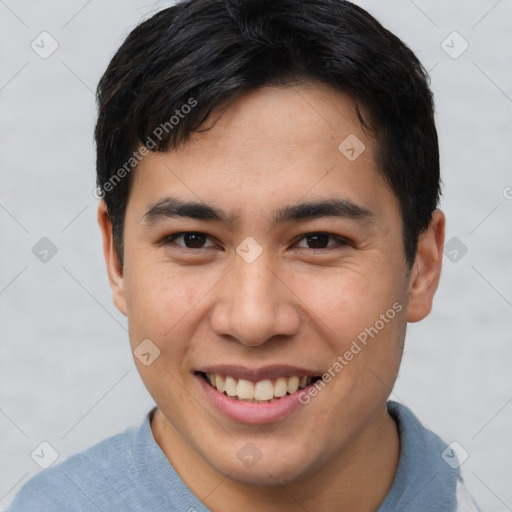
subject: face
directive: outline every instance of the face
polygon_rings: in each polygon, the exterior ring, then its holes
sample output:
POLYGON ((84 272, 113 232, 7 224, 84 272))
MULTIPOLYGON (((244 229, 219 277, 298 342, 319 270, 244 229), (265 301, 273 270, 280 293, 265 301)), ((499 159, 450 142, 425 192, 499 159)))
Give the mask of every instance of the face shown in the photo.
POLYGON ((438 275, 427 265, 438 251, 439 236, 424 235, 434 249, 424 262, 407 273, 403 247, 401 213, 396 197, 376 171, 374 141, 360 127, 350 98, 323 85, 311 84, 292 88, 264 88, 241 97, 226 110, 209 131, 193 135, 191 141, 178 150, 164 154, 148 153, 135 172, 125 217, 123 270, 116 265, 108 220, 100 205, 100 217, 115 304, 128 316, 132 351, 147 354, 134 362, 159 409, 158 436, 170 440, 174 450, 240 482, 254 484, 297 481, 352 455, 375 440, 386 417, 385 403, 397 376, 407 320, 416 320, 427 314, 438 275))

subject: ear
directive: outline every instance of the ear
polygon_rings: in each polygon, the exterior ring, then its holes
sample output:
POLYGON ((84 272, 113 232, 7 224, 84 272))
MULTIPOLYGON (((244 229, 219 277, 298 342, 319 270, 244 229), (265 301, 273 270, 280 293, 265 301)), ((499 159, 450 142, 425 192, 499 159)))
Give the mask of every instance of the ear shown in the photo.
POLYGON ((114 246, 112 230, 112 224, 110 220, 105 202, 102 200, 99 205, 98 210, 98 221, 101 231, 103 242, 103 250, 111 289, 114 303, 120 312, 127 316, 127 312, 124 277, 123 269, 114 246))
POLYGON ((439 210, 435 210, 428 228, 423 232, 419 236, 417 253, 413 267, 411 270, 409 280, 409 296, 407 312, 407 322, 417 322, 424 318, 431 312, 434 295, 437 289, 441 272, 445 231, 445 215, 439 210))

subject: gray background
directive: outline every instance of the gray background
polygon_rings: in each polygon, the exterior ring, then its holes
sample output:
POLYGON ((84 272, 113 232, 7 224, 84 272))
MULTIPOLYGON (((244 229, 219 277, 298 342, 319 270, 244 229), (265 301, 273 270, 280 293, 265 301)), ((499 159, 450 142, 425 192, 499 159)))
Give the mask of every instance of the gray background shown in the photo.
MULTIPOLYGON (((30 453, 45 440, 59 453, 58 461, 140 421, 152 403, 137 374, 129 351, 125 319, 113 306, 104 266, 94 198, 94 150, 92 136, 96 113, 93 90, 116 48, 141 19, 173 2, 74 0, 62 1, 0 0, 0 142, 1 146, 0 243, 0 507, 5 509, 21 485, 40 470, 30 453), (33 40, 41 46, 39 33, 48 31, 60 47, 45 60, 30 47, 33 40), (45 263, 36 258, 31 249, 43 237, 48 237, 59 251, 45 263)), ((448 442, 456 441, 470 454, 462 468, 469 489, 487 512, 512 510, 511 462, 512 450, 512 348, 512 272, 512 175, 511 170, 512 116, 512 1, 373 0, 359 2, 413 48, 431 74, 441 143, 444 192, 442 207, 448 216, 447 241, 452 239, 433 313, 427 320, 409 327, 403 365, 393 397, 411 407, 421 420, 448 442), (466 40, 470 46, 459 56, 466 40)))

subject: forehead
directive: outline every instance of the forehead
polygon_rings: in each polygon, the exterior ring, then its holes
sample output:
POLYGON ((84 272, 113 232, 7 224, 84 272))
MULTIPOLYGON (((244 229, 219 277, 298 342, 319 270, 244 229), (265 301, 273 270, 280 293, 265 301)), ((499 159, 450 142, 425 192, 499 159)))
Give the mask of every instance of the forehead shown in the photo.
POLYGON ((150 153, 139 165, 133 176, 132 194, 149 204, 163 198, 166 194, 222 206, 228 203, 235 209, 256 211, 263 205, 277 209, 286 196, 286 203, 297 201, 306 196, 310 200, 343 193, 344 198, 365 206, 376 202, 378 190, 387 193, 387 200, 393 201, 394 196, 378 172, 375 163, 375 143, 372 137, 362 129, 352 98, 325 85, 315 82, 293 87, 264 87, 243 95, 228 106, 211 114, 203 131, 192 134, 190 140, 177 149, 164 154, 150 153))
POLYGON ((364 133, 357 115, 355 102, 349 95, 335 90, 321 82, 306 82, 301 85, 290 87, 274 87, 266 86, 246 93, 225 108, 220 108, 211 114, 206 123, 206 131, 194 134, 189 142, 183 146, 184 152, 202 157, 201 151, 222 150, 238 154, 252 152, 263 158, 262 149, 285 158, 291 158, 295 155, 313 151, 327 147, 336 149, 341 142, 349 135, 356 135, 360 140, 364 139, 369 151, 373 152, 373 140, 369 135, 364 133))

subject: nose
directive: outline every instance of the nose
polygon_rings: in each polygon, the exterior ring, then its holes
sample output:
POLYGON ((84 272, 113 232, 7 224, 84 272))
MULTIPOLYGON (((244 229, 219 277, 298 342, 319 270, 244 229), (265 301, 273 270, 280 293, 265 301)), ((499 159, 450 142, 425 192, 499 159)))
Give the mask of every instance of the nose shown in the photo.
POLYGON ((284 276, 280 276, 278 271, 269 266, 269 260, 262 255, 255 261, 249 263, 236 256, 233 268, 224 278, 217 288, 217 298, 210 320, 212 329, 219 336, 234 338, 241 343, 247 346, 259 346, 277 336, 291 336, 299 330, 300 324, 300 316, 295 297, 292 291, 287 285, 284 276))

